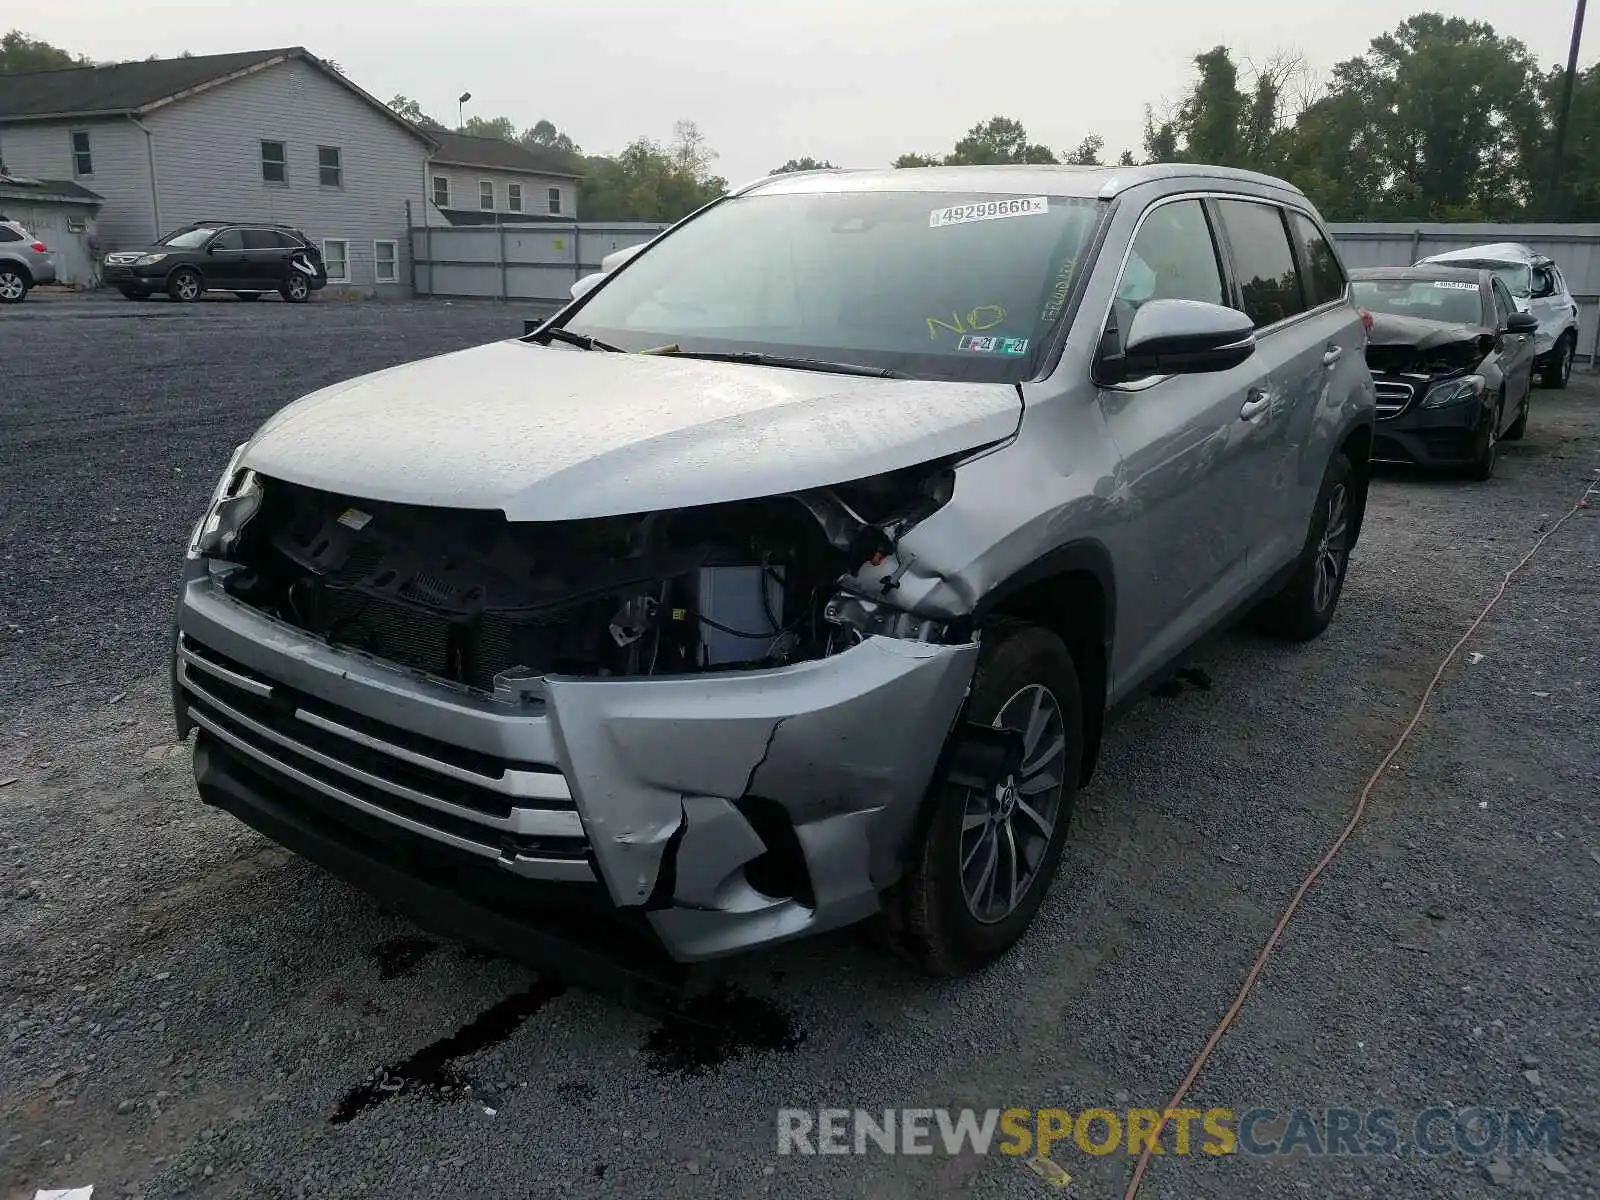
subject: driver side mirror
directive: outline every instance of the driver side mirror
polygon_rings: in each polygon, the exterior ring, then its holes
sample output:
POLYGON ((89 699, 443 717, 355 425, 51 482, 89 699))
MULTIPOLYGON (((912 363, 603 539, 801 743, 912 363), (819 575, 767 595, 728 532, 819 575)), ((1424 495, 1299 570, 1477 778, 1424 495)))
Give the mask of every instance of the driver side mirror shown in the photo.
POLYGON ((1505 332, 1518 335, 1534 333, 1538 327, 1538 318, 1529 312, 1516 311, 1510 314, 1505 325, 1505 332))
POLYGON ((606 271, 592 273, 581 278, 571 285, 570 292, 571 299, 577 300, 594 288, 605 276, 606 271))
POLYGON ((1137 309, 1123 338, 1121 353, 1102 356, 1096 364, 1095 377, 1098 383, 1111 384, 1158 375, 1221 372, 1241 364, 1252 356, 1256 347, 1252 319, 1238 310, 1204 302, 1176 299, 1158 299, 1147 302, 1137 309))

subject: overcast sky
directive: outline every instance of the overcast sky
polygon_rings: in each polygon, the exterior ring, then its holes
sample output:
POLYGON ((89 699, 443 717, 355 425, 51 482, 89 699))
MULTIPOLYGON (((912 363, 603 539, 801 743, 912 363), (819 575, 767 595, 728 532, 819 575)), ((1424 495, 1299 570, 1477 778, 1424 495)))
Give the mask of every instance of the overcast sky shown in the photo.
MULTIPOLYGON (((1149 0, 1086 2, 1079 0, 756 0, 608 0, 602 5, 537 5, 524 0, 461 0, 448 4, 335 0, 6 0, 0 22, 97 60, 237 51, 297 44, 340 63, 350 78, 383 100, 402 92, 452 124, 460 92, 472 92, 466 114, 510 116, 521 128, 547 116, 590 152, 614 152, 638 135, 668 139, 676 118, 694 119, 719 157, 714 169, 737 183, 807 154, 846 166, 882 166, 904 151, 944 152, 972 125, 997 113, 1018 118, 1036 141, 1066 149, 1093 130, 1106 138, 1108 155, 1139 147, 1144 105, 1176 98, 1189 78, 1194 53, 1225 42, 1243 59, 1300 49, 1319 72, 1362 51, 1371 38, 1397 24, 1414 6, 1389 0, 1149 0)), ((1565 62, 1573 0, 1458 0, 1436 6, 1524 40, 1546 66, 1565 62)), ((1584 63, 1600 54, 1599 26, 1590 29, 1584 63)))

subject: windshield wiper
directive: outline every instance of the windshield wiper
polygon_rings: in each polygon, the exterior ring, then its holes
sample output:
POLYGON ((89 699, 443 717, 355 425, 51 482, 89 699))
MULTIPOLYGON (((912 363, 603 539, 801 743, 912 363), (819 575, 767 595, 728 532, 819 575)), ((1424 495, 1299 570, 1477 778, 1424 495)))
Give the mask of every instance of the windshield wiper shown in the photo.
POLYGON ((682 351, 673 346, 665 346, 642 352, 703 360, 760 365, 854 376, 906 379, 911 376, 891 369, 871 367, 864 364, 752 352, 712 352, 682 351))
POLYGON ((541 344, 546 344, 553 339, 590 351, 602 351, 616 353, 624 353, 620 348, 591 337, 573 332, 563 327, 550 325, 536 332, 530 339, 541 344))

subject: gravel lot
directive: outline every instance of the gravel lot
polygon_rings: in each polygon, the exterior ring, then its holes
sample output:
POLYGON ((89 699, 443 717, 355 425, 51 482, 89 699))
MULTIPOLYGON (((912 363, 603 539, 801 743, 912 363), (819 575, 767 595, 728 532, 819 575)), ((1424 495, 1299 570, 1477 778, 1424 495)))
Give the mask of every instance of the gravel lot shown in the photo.
MULTIPOLYGON (((170 727, 161 662, 180 544, 232 446, 294 396, 348 375, 520 332, 521 310, 484 305, 141 305, 70 299, 7 312, 0 450, 0 1197, 31 1200, 34 1188, 96 1184, 96 1195, 243 1197, 1121 1196, 1133 1160, 1057 1148, 1074 1188, 1052 1192, 1016 1157, 778 1157, 773 1120, 778 1106, 1160 1107, 1184 1074, 1301 876, 1343 823, 1362 783, 1398 734, 1439 661, 1520 556, 1600 475, 1600 385, 1581 375, 1567 393, 1537 391, 1530 431, 1487 486, 1393 474, 1380 480, 1337 623, 1317 644, 1289 650, 1237 633, 1199 659, 1191 686, 1146 702, 1113 731, 1042 919, 1019 950, 981 978, 933 985, 885 961, 854 934, 822 939, 728 963, 727 1037, 696 1045, 602 998, 550 986, 519 966, 437 942, 198 801, 170 727), (373 1085, 387 1072, 410 1081, 398 1096, 373 1085)), ((1547 541, 1473 640, 1375 797, 1366 823, 1312 894, 1190 1098, 1194 1106, 1256 1107, 1562 1107, 1566 1116, 1559 1160, 1519 1159, 1500 1183, 1471 1158, 1159 1158, 1144 1182, 1145 1198, 1600 1196, 1600 774, 1597 502, 1547 541)))

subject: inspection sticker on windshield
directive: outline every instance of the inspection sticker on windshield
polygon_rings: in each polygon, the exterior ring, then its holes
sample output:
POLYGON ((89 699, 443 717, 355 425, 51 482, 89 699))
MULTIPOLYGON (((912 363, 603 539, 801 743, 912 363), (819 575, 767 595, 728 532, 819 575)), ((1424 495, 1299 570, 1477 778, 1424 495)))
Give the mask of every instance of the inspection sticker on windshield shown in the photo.
POLYGON ((1460 281, 1434 281, 1434 287, 1452 290, 1478 291, 1479 284, 1460 281))
POLYGON ((1036 197, 994 200, 970 204, 952 206, 932 211, 929 220, 929 228, 935 228, 957 224, 1005 218, 1048 214, 1048 197, 1036 197))
POLYGON ((1015 355, 1026 354, 1030 339, 1022 338, 1010 338, 969 334, 962 337, 956 348, 961 351, 1015 355))

